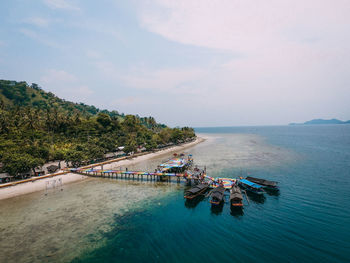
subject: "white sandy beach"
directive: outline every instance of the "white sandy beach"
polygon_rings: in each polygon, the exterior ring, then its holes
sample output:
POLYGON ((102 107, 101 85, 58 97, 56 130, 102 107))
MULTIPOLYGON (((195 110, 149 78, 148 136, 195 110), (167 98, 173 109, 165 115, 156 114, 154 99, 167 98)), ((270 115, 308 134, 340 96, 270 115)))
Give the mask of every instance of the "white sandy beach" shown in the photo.
MULTIPOLYGON (((65 174, 59 175, 30 182, 23 183, 3 188, 0 188, 0 200, 6 199, 39 191, 45 190, 48 182, 53 183, 55 180, 56 186, 61 178, 62 185, 70 183, 75 182, 89 178, 89 177, 77 174, 71 173, 67 173, 65 174)), ((176 146, 154 152, 133 158, 117 161, 102 165, 104 169, 110 169, 116 166, 124 168, 139 162, 145 161, 158 156, 164 155, 175 152, 180 152, 186 149, 204 141, 205 139, 198 137, 195 141, 181 145, 176 146)), ((100 166, 97 163, 96 166, 100 166)))

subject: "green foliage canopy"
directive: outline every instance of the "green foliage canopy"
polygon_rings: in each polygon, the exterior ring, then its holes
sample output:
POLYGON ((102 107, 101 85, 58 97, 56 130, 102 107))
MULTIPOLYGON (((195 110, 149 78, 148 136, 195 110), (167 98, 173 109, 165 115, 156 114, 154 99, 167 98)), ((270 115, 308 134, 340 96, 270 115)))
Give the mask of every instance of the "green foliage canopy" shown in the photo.
POLYGON ((93 106, 89 106, 82 103, 75 103, 66 101, 44 91, 36 84, 29 85, 25 82, 19 82, 4 80, 0 80, 0 157, 3 164, 3 170, 15 175, 42 165, 46 162, 54 160, 64 160, 74 166, 78 166, 87 161, 97 160, 103 158, 105 153, 116 151, 118 146, 125 146, 125 153, 135 152, 140 147, 145 147, 148 151, 170 143, 177 143, 194 138, 195 134, 193 129, 188 127, 172 129, 162 124, 157 123, 153 117, 140 117, 136 115, 125 115, 116 111, 101 110, 93 106))

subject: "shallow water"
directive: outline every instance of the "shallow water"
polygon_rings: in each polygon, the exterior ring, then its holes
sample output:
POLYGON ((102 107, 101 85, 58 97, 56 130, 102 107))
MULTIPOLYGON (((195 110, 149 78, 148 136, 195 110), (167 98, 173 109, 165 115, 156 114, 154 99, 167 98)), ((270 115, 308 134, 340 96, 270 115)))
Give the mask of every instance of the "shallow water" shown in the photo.
MULTIPOLYGON (((212 210, 206 197, 193 202, 185 202, 183 198, 184 185, 127 182, 105 179, 94 179, 64 187, 63 192, 52 193, 46 196, 42 192, 0 203, 0 251, 6 251, 8 262, 215 262, 349 262, 350 242, 350 125, 330 126, 255 127, 203 129, 197 130, 208 140, 187 151, 192 153, 197 164, 206 166, 210 176, 235 177, 249 174, 259 177, 279 181, 281 190, 277 195, 265 194, 264 198, 258 199, 251 195, 242 212, 233 212, 226 203, 221 210, 212 210), (19 254, 14 247, 15 243, 19 244, 19 254)), ((153 170, 166 156, 127 168, 139 170, 153 170)))
POLYGON ((106 236, 116 226, 116 218, 135 210, 153 205, 153 202, 160 203, 158 199, 170 193, 175 186, 169 187, 163 184, 155 183, 129 182, 106 179, 98 179, 92 178, 85 181, 63 186, 63 191, 59 188, 50 190, 46 196, 44 191, 1 201, 0 206, 0 251, 5 252, 1 254, 0 262, 68 262, 78 256, 91 251, 105 244, 106 236))

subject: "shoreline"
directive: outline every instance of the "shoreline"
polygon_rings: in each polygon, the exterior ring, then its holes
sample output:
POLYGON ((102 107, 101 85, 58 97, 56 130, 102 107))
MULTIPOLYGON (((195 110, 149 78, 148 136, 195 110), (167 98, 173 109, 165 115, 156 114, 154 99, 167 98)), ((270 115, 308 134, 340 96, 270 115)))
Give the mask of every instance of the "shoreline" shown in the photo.
MULTIPOLYGON (((0 200, 12 198, 18 196, 29 194, 35 192, 42 191, 46 189, 47 182, 53 182, 58 183, 60 179, 62 184, 63 185, 76 182, 90 178, 91 177, 78 174, 68 172, 66 173, 59 172, 56 174, 46 175, 46 177, 42 178, 27 179, 26 182, 14 184, 14 185, 10 183, 6 188, 6 183, 0 190, 0 200)), ((180 145, 176 145, 171 147, 153 152, 150 152, 142 155, 120 160, 103 162, 92 165, 86 167, 95 167, 103 165, 103 169, 110 169, 111 167, 116 165, 125 167, 163 155, 165 155, 173 152, 182 151, 186 149, 194 146, 206 140, 201 137, 197 137, 194 141, 180 145)))

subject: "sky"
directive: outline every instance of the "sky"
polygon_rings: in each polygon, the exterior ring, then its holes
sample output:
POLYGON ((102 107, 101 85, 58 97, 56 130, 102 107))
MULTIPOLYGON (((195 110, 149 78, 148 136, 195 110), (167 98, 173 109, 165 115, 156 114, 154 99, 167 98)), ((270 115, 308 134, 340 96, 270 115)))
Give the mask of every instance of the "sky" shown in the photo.
POLYGON ((302 122, 316 118, 336 118, 344 120, 350 119, 350 0, 142 0, 2 0, 0 4, 0 78, 34 83, 66 100, 94 105, 100 108, 144 116, 153 116, 159 122, 172 126, 190 126, 194 127, 256 125, 283 125, 293 122, 302 122))

